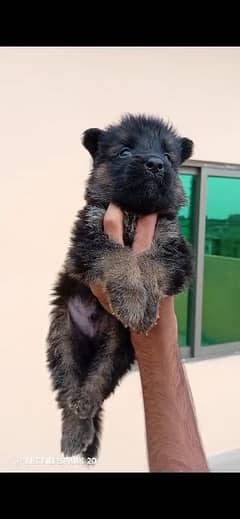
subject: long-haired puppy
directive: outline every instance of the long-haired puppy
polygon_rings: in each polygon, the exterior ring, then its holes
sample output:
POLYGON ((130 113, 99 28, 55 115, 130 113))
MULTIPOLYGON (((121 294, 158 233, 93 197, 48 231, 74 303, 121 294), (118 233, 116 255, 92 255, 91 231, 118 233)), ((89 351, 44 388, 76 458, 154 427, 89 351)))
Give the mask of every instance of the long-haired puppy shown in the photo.
POLYGON ((71 242, 63 268, 58 277, 54 290, 54 297, 47 340, 47 362, 58 404, 62 412, 62 428, 61 449, 65 456, 81 455, 86 458, 96 456, 100 441, 102 405, 134 362, 134 352, 130 337, 130 328, 143 333, 151 327, 161 306, 162 297, 179 293, 185 288, 191 278, 192 268, 191 248, 180 233, 177 216, 179 208, 185 204, 185 197, 178 172, 178 167, 192 155, 193 143, 190 139, 180 137, 174 128, 159 118, 142 115, 125 115, 118 124, 111 125, 104 130, 92 128, 84 132, 83 144, 92 157, 93 165, 85 191, 85 205, 78 213, 72 231, 71 242), (158 216, 152 248, 134 257, 131 252, 138 216, 157 212, 158 216), (124 247, 110 239, 104 232, 103 225, 104 213, 112 201, 124 211, 124 247), (108 314, 89 289, 89 283, 101 282, 108 291, 114 315, 108 314))

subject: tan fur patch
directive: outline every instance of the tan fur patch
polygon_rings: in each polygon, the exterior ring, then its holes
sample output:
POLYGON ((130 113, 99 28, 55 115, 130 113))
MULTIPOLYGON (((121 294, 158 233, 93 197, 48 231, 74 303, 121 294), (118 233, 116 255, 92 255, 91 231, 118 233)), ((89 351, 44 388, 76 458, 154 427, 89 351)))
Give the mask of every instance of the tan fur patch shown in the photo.
POLYGON ((108 185, 111 181, 111 180, 108 168, 106 163, 103 163, 94 170, 94 175, 96 180, 97 179, 99 185, 103 186, 108 185))

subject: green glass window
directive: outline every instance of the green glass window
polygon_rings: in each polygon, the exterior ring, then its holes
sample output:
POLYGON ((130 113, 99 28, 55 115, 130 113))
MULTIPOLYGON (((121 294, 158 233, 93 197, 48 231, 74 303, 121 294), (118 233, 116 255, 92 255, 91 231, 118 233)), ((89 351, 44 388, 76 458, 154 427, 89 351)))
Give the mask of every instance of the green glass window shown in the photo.
MULTIPOLYGON (((188 174, 181 174, 180 176, 183 186, 188 202, 186 206, 182 208, 179 214, 179 221, 182 234, 183 234, 188 241, 192 242, 192 224, 193 202, 194 194, 195 176, 188 174)), ((188 312, 189 290, 187 290, 176 296, 175 301, 175 307, 178 321, 179 335, 179 342, 180 346, 185 346, 189 345, 188 334, 188 312)))
POLYGON ((228 342, 240 341, 240 178, 218 177, 208 176, 208 183, 207 206, 205 242, 204 280, 203 285, 203 309, 202 332, 202 346, 208 346, 228 342))

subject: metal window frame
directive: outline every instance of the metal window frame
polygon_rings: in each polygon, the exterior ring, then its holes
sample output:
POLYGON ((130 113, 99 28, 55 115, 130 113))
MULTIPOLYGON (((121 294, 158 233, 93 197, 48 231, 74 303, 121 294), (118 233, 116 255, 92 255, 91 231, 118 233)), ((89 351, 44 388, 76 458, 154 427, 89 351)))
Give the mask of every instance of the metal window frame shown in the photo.
POLYGON ((232 178, 240 178, 240 164, 234 164, 199 161, 188 161, 180 170, 180 174, 195 175, 195 186, 193 214, 193 246, 195 258, 195 274, 193 284, 189 290, 188 305, 188 314, 187 323, 188 329, 187 333, 189 346, 180 347, 181 357, 187 361, 202 360, 240 353, 240 341, 206 346, 203 346, 201 342, 202 328, 203 278, 204 280, 204 259, 205 239, 207 192, 207 182, 209 176, 220 176, 232 178))

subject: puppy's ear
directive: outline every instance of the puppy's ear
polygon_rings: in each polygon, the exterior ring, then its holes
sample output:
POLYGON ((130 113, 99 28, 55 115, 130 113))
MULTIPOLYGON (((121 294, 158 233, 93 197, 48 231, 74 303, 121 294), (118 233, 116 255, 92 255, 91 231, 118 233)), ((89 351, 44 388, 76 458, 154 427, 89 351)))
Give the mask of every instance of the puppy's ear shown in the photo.
POLYGON ((193 152, 194 145, 193 141, 185 137, 180 139, 180 155, 181 163, 185 162, 186 160, 190 158, 193 152))
POLYGON ((82 142, 85 147, 89 152, 94 159, 95 156, 98 148, 99 140, 104 131, 97 128, 90 128, 85 131, 83 135, 82 142))

